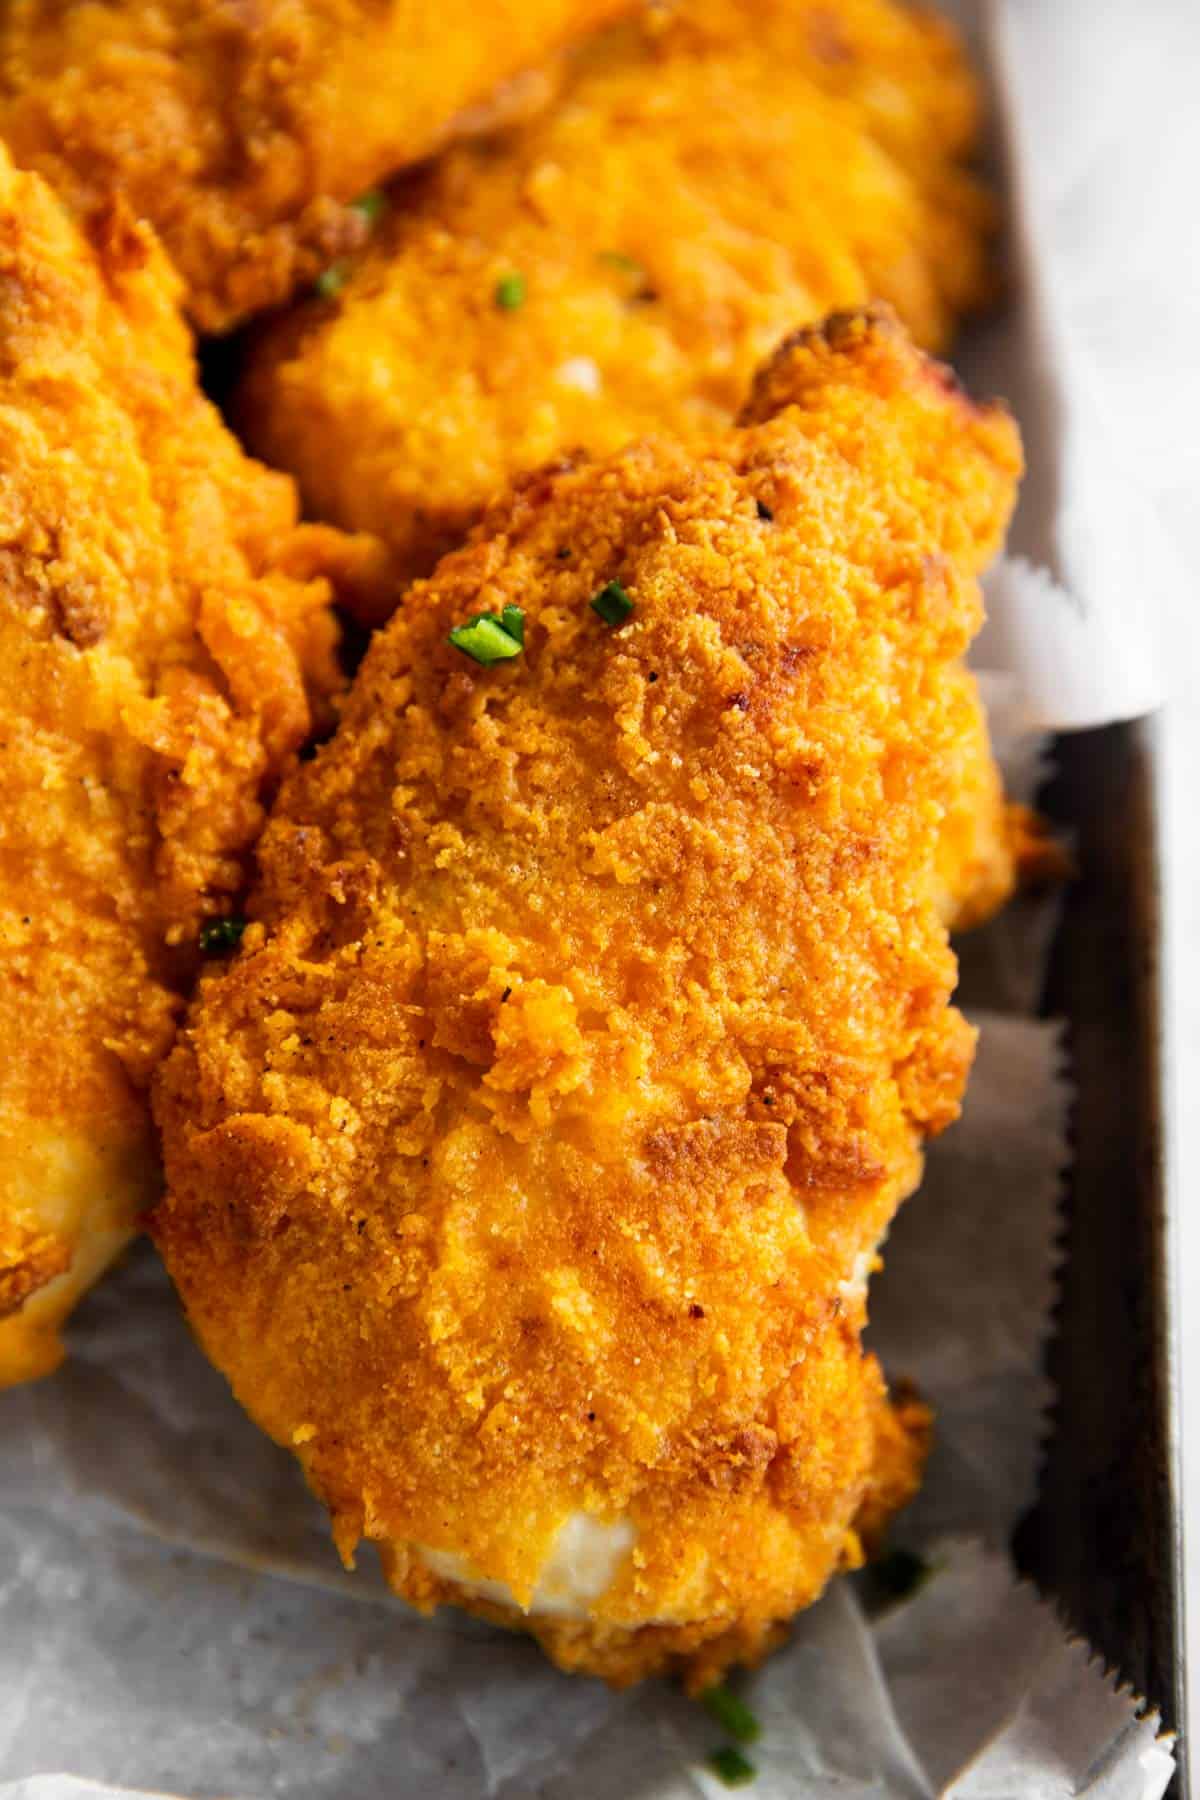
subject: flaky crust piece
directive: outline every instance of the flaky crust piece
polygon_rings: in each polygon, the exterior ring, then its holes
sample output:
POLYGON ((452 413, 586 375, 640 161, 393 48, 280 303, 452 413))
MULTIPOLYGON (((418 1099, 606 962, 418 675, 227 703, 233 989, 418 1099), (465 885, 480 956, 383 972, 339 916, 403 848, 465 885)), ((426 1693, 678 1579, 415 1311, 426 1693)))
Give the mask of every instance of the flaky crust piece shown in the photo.
MULTIPOLYGON (((63 5, 62 0, 6 0, 0 11, 0 133, 19 163, 45 174, 72 206, 86 215, 118 194, 157 227, 185 282, 191 315, 204 330, 224 330, 248 313, 276 304, 364 238, 364 220, 347 203, 396 170, 429 154, 499 87, 557 48, 566 37, 616 16, 631 0, 262 0, 105 0, 104 4, 63 5)), ((500 116, 517 96, 496 96, 500 116)))
POLYGON ((298 527, 291 483, 247 460, 197 388, 191 343, 177 313, 177 284, 148 232, 118 207, 84 241, 40 178, 18 173, 0 150, 0 1385, 50 1368, 61 1354, 56 1330, 74 1298, 129 1236, 138 1209, 158 1188, 145 1089, 199 957, 195 939, 206 916, 228 909, 272 785, 336 683, 327 570, 350 569, 358 551, 326 528, 298 527))
POLYGON ((755 368, 785 332, 834 308, 887 299, 926 348, 941 348, 959 316, 987 297, 991 200, 967 166, 979 127, 976 83, 953 31, 933 14, 887 0, 688 0, 618 26, 583 48, 560 102, 499 139, 463 145, 400 188, 360 266, 334 298, 316 298, 267 329, 249 374, 240 420, 251 444, 269 461, 294 472, 315 515, 387 536, 402 574, 426 574, 440 553, 458 544, 486 501, 508 478, 578 445, 606 453, 649 431, 706 432, 732 420, 755 368))
POLYGON ((288 780, 263 840, 253 923, 233 967, 208 977, 157 1089, 170 1187, 152 1225, 202 1341, 257 1421, 297 1452, 348 1556, 362 1535, 378 1543, 396 1589, 422 1607, 453 1599, 530 1628, 559 1662, 622 1681, 683 1663, 694 1683, 768 1648, 780 1622, 814 1597, 914 1484, 926 1420, 920 1408, 890 1413, 876 1362, 860 1350, 866 1268, 897 1204, 919 1179, 922 1140, 955 1118, 974 1039, 949 1002, 956 971, 942 919, 942 833, 981 741, 978 697, 959 660, 981 616, 975 573, 997 545, 1011 504, 1020 451, 1006 416, 973 407, 884 314, 857 314, 791 339, 760 377, 743 426, 689 447, 652 439, 605 461, 569 460, 531 477, 493 505, 470 543, 417 586, 366 656, 335 738, 288 780), (523 655, 483 669, 446 644, 455 623, 509 603, 525 609, 523 655), (615 1553, 598 1579, 555 1561, 582 1518, 615 1553), (635 603, 623 625, 606 626, 588 601, 615 580, 635 603))

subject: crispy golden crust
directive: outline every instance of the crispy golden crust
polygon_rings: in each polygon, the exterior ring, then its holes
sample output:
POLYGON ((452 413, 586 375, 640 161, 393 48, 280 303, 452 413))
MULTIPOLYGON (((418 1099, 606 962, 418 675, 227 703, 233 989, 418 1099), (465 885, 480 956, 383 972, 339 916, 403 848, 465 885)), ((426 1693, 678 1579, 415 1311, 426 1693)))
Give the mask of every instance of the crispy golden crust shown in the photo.
POLYGON ((28 1299, 70 1268, 71 1246, 53 1232, 39 1232, 6 1219, 0 1220, 3 1236, 0 1240, 0 1320, 15 1313, 28 1299))
POLYGON ((855 1529, 865 1554, 872 1558, 880 1552, 893 1517, 915 1496, 933 1440, 933 1413, 907 1383, 900 1383, 893 1392, 890 1406, 881 1413, 877 1436, 871 1486, 855 1519, 855 1529))
POLYGON ((146 231, 118 210, 86 245, 41 179, 17 173, 0 151, 0 1311, 0 1384, 48 1366, 57 1356, 56 1326, 75 1293, 129 1234, 135 1212, 158 1188, 144 1089, 196 964, 195 937, 205 916, 228 908, 275 777, 336 683, 328 584, 319 571, 353 561, 357 549, 326 528, 298 527, 291 483, 247 460, 197 389, 190 342, 176 312, 176 284, 146 231))
MULTIPOLYGON (((482 123, 462 116, 571 35, 617 16, 632 0, 441 0, 259 0, 243 7, 224 0, 123 0, 68 6, 60 0, 8 0, 0 10, 0 132, 19 164, 44 173, 73 207, 87 213, 118 192, 157 227, 185 280, 192 315, 205 330, 223 330, 253 310, 277 304, 364 237, 364 220, 345 204, 395 170, 427 155, 459 125, 482 123)), ((501 117, 512 97, 499 95, 501 117)))
MULTIPOLYGON (((939 912, 952 930, 967 930, 992 916, 1011 895, 1017 863, 1032 869, 1037 858, 1028 846, 1046 839, 1035 814, 1006 803, 990 746, 985 715, 975 704, 974 679, 962 668, 945 679, 962 687, 974 724, 965 724, 953 751, 956 762, 950 800, 941 823, 937 861, 939 912)), ((818 335, 803 327, 786 341, 758 373, 740 417, 743 424, 769 418, 790 400, 801 402, 810 388, 819 391, 848 358, 871 372, 870 379, 881 396, 893 392, 902 378, 893 340, 873 315, 849 312, 828 318, 818 335)), ((962 416, 974 433, 992 431, 991 454, 1002 458, 1007 420, 990 425, 959 386, 951 369, 928 361, 924 366, 924 381, 940 394, 947 420, 962 416)), ((960 490, 961 524, 967 536, 986 528, 994 500, 985 483, 960 490)), ((928 415, 913 414, 921 432, 929 430, 928 415)))
POLYGON ((942 346, 957 315, 986 297, 990 200, 963 164, 976 139, 977 87, 946 24, 887 0, 696 0, 617 28, 584 48, 562 104, 500 140, 461 146, 396 192, 393 210, 338 298, 313 300, 264 332, 243 393, 242 420, 252 445, 269 460, 294 471, 315 514, 387 536, 402 574, 421 574, 461 538, 485 501, 511 476, 578 444, 605 453, 648 431, 703 432, 731 419, 757 362, 796 324, 879 295, 890 301, 927 348, 942 346), (494 303, 497 281, 516 271, 526 283, 524 303, 510 310, 494 303))
MULTIPOLYGON (((890 1520, 917 1492, 933 1432, 930 1410, 910 1396, 889 1404, 875 1358, 860 1356, 855 1330, 836 1328, 814 1341, 805 1357, 806 1376, 782 1401, 802 1417, 803 1450, 794 1442, 771 1463, 765 1504, 757 1505, 744 1493, 771 1442, 747 1431, 740 1442, 722 1446, 708 1467, 697 1460, 691 1474, 689 1528, 701 1531, 704 1550, 720 1554, 722 1586, 742 1609, 715 1630, 712 1618, 669 1624, 629 1624, 598 1619, 568 1620, 523 1615, 515 1608, 484 1600, 458 1583, 430 1576, 387 1542, 380 1545, 381 1562, 391 1585, 424 1611, 452 1603, 500 1625, 529 1632, 561 1669, 599 1676, 616 1687, 626 1687, 652 1674, 679 1673, 693 1695, 714 1684, 733 1665, 756 1665, 782 1641, 786 1621, 779 1613, 779 1571, 771 1566, 773 1554, 795 1555, 774 1528, 777 1509, 784 1508, 811 1530, 813 1569, 787 1609, 788 1615, 816 1597, 831 1574, 857 1568, 878 1551, 890 1520), (858 1510, 836 1544, 822 1530, 826 1513, 845 1516, 848 1471, 867 1469, 858 1510)), ((661 1517, 654 1524, 661 1539, 669 1522, 661 1517)))
POLYGON ((981 742, 978 700, 959 660, 981 616, 975 572, 999 542, 1020 464, 1012 423, 955 396, 888 317, 836 320, 787 344, 756 390, 752 424, 691 446, 649 440, 607 461, 567 461, 518 483, 373 642, 333 740, 288 780, 260 846, 261 877, 242 954, 209 976, 156 1090, 170 1187, 151 1224, 203 1342, 258 1422, 297 1451, 348 1556, 360 1535, 380 1542, 393 1583, 419 1606, 454 1597, 509 1618, 530 1605, 563 1521, 579 1513, 635 1537, 613 1577, 577 1620, 536 1609, 528 1624, 561 1663, 624 1680, 684 1661, 702 1676, 766 1649, 778 1624, 861 1552, 855 1519, 914 1480, 922 1433, 888 1416, 880 1374, 859 1347, 864 1269, 897 1204, 919 1179, 922 1139, 956 1117, 973 1035, 948 1002, 956 971, 942 922, 942 820, 960 801, 964 742, 981 742), (509 602, 526 609, 524 654, 485 670, 446 644, 453 623, 509 602), (602 625, 588 599, 615 578, 636 602, 620 628, 602 625))

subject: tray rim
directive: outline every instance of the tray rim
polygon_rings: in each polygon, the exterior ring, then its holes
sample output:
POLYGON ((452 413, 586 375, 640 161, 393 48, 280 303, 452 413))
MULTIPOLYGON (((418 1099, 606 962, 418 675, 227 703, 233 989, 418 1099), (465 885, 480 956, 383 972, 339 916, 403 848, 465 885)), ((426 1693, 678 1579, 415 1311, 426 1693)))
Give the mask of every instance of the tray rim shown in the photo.
POLYGON ((1164 842, 1166 737, 1162 713, 1053 737, 1052 773, 1042 796, 1054 825, 1078 835, 1078 878, 1069 885, 1054 943, 1042 1012, 1066 1019, 1077 1092, 1073 1153, 1066 1175, 1060 1292, 1045 1358, 1060 1401, 1046 1444, 1038 1499, 1015 1538, 1018 1562, 1056 1604, 1067 1623, 1093 1642, 1117 1677, 1161 1712, 1165 1731, 1175 1736, 1176 1771, 1168 1792, 1177 1800, 1189 1796, 1181 1400, 1181 1188, 1178 1177, 1178 1092, 1170 1042, 1164 842), (1111 1406, 1114 1426, 1090 1439, 1071 1402, 1107 1419, 1105 1379, 1115 1372, 1132 1376, 1111 1406), (1105 1052, 1117 1043, 1113 1086, 1103 1089, 1105 1052), (1101 975, 1086 958, 1099 951, 1113 956, 1101 975), (1136 1628, 1121 1637, 1121 1614, 1136 1628), (1115 1551, 1111 1565, 1097 1550, 1115 1551))

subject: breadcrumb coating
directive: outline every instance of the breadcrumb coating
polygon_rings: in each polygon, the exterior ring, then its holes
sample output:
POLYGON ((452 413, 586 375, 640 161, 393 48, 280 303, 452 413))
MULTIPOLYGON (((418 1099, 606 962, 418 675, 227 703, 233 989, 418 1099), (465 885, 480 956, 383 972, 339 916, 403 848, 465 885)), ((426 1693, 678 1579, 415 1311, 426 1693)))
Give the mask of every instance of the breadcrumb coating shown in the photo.
POLYGON ((41 178, 18 173, 0 150, 0 1385, 46 1371, 60 1358, 58 1327, 74 1299, 130 1235, 138 1208, 157 1194, 158 1176, 145 1091, 197 962, 196 939, 204 918, 229 909, 276 777, 337 683, 328 571, 350 574, 368 551, 325 527, 298 527, 291 482, 248 461, 197 388, 190 341, 177 313, 177 284, 147 230, 118 206, 85 242, 41 178))
POLYGON ((579 445, 604 453, 650 431, 706 432, 733 419, 754 369, 785 332, 830 310, 880 297, 892 303, 922 345, 942 348, 958 316, 987 298, 991 199, 966 167, 979 130, 977 86, 948 24, 890 0, 693 0, 618 26, 581 49, 567 93, 551 111, 497 139, 460 146, 394 193, 391 211, 343 289, 265 327, 247 375, 239 416, 250 443, 267 460, 295 472, 313 515, 384 535, 404 576, 427 573, 508 478, 579 445))
POLYGON ((279 303, 365 237, 364 217, 347 204, 394 171, 430 154, 457 128, 478 128, 488 115, 472 116, 490 96, 495 117, 526 104, 519 77, 571 36, 614 18, 631 0, 441 0, 258 0, 252 5, 219 0, 8 0, 0 10, 0 134, 19 164, 42 172, 77 211, 88 213, 118 194, 156 226, 184 278, 191 315, 207 332, 224 330, 251 312, 279 303))
POLYGON ((169 1191, 150 1222, 202 1342, 257 1422, 299 1456, 348 1561, 360 1537, 377 1543, 395 1589, 423 1609, 450 1600, 531 1630, 559 1663, 622 1682, 678 1666, 695 1686, 763 1653, 915 1486, 929 1422, 915 1402, 890 1411, 878 1365, 860 1349, 866 1270, 898 1204, 919 1181, 923 1140, 956 1118, 974 1035, 949 1002, 957 971, 944 926, 945 821, 979 785, 980 701, 960 659, 982 616, 975 574, 999 544, 1020 467, 1018 436, 1003 412, 975 407, 913 349, 890 314, 842 315, 785 343, 757 382, 743 425, 694 443, 650 439, 608 459, 566 458, 514 486, 373 641, 332 740, 287 779, 263 839, 251 924, 233 965, 208 974, 156 1088, 169 1191), (446 642, 452 626, 509 604, 525 610, 523 653, 483 668, 446 642), (634 603, 624 623, 607 626, 588 602, 614 580, 634 603), (587 1541, 606 1557, 566 1568, 563 1547, 587 1541))

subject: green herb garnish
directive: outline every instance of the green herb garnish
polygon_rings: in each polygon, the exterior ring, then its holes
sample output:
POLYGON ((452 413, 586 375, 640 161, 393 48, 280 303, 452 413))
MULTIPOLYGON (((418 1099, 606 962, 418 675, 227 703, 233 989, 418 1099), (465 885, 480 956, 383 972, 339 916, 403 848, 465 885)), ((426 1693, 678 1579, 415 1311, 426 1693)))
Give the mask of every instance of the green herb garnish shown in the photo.
POLYGON ((387 209, 387 197, 381 189, 376 188, 367 191, 349 203, 351 209, 359 213, 370 227, 374 227, 387 209))
POLYGON ((519 606, 505 606, 502 613, 482 612, 474 615, 465 623, 452 629, 448 635, 448 642, 480 664, 486 666, 521 654, 524 642, 524 612, 519 606))
POLYGON ((316 293, 324 299, 331 299, 337 296, 345 285, 349 275, 349 267, 346 262, 340 261, 331 265, 318 276, 314 284, 316 293))
POLYGON ((736 1747, 726 1746, 716 1751, 709 1759, 710 1766, 723 1784, 729 1787, 743 1786, 754 1780, 757 1772, 754 1766, 736 1747))
POLYGON ((740 1743, 747 1744, 755 1742, 761 1736, 761 1725, 754 1713, 735 1695, 727 1688, 719 1685, 710 1688, 700 1695, 701 1703, 719 1725, 740 1743))
POLYGON ((209 921, 201 929, 199 935, 199 946, 204 955, 234 949, 239 945, 247 926, 245 918, 225 917, 209 921))
POLYGON ((510 603, 503 608, 500 616, 503 627, 516 641, 519 645, 523 646, 525 639, 525 615, 522 608, 510 603))
POLYGON ((634 611, 634 603, 619 581, 614 580, 607 583, 590 601, 590 606, 608 626, 618 626, 634 611))
POLYGON ((872 1573, 877 1584, 889 1597, 897 1600, 908 1597, 919 1589, 932 1573, 930 1566, 923 1558, 911 1551, 897 1548, 873 1565, 872 1573))
POLYGON ((518 273, 511 273, 499 279, 494 287, 494 302, 501 310, 517 310, 524 302, 527 295, 527 285, 524 277, 518 273))

